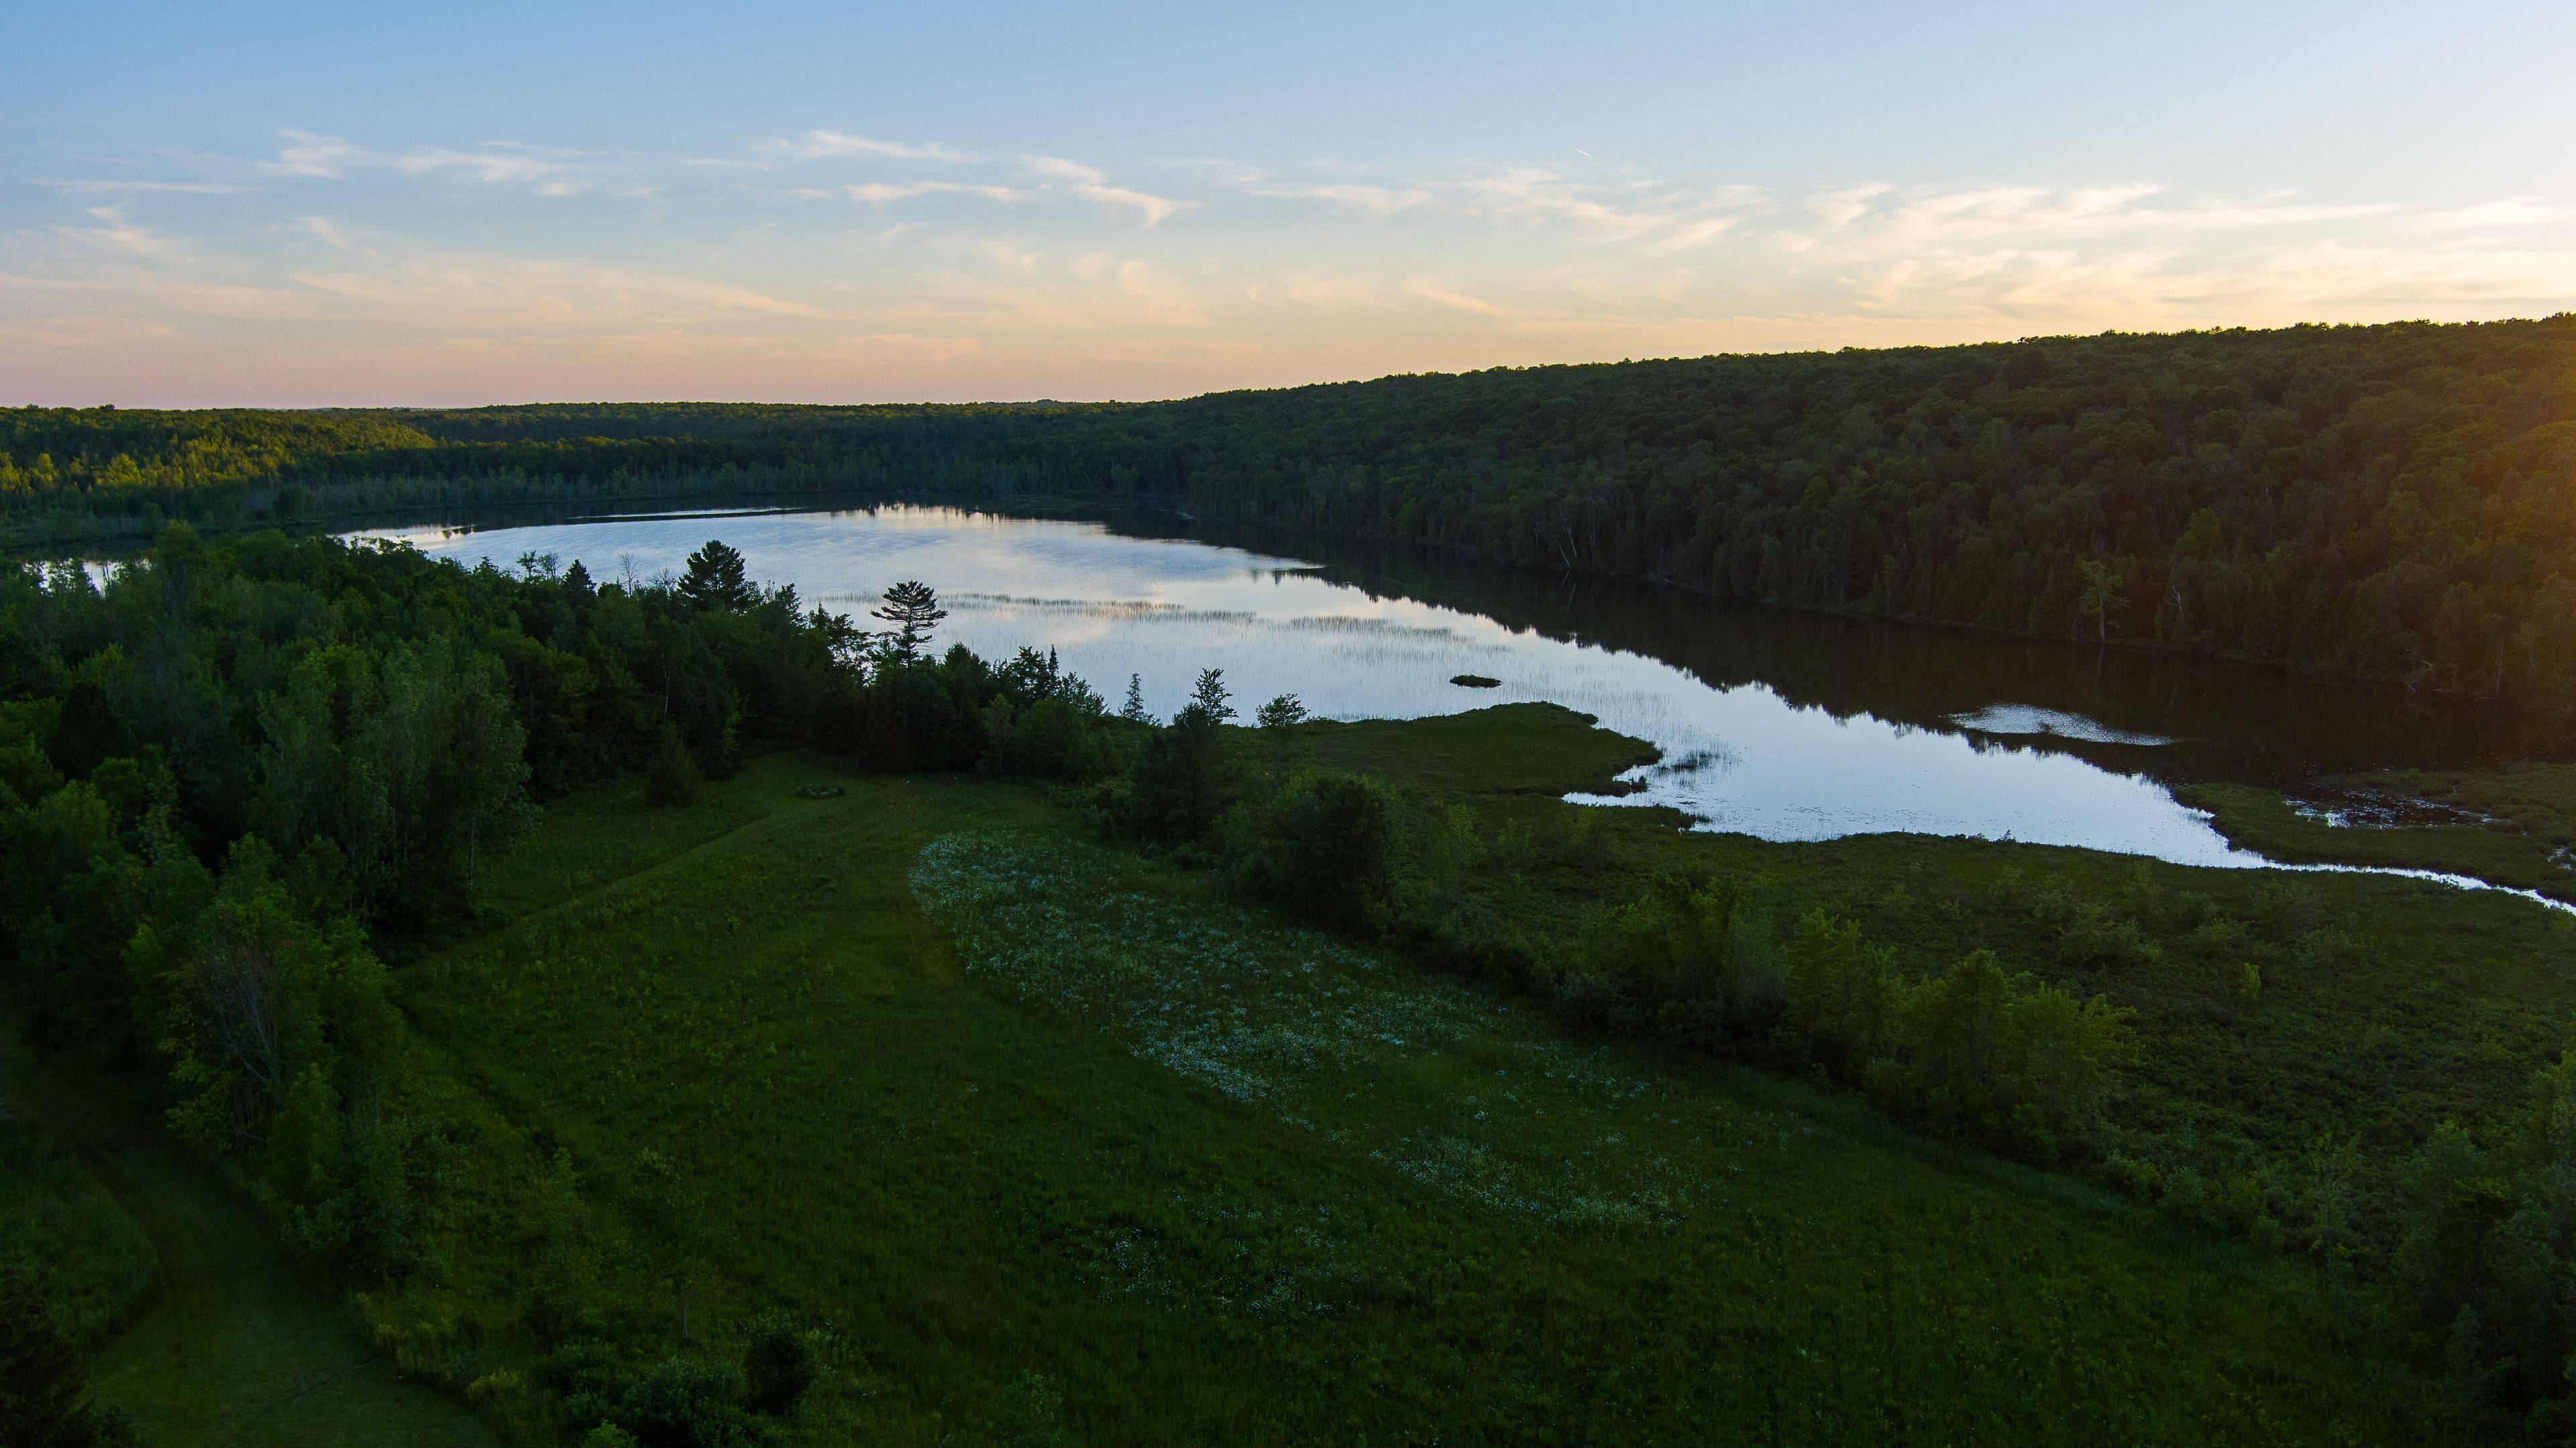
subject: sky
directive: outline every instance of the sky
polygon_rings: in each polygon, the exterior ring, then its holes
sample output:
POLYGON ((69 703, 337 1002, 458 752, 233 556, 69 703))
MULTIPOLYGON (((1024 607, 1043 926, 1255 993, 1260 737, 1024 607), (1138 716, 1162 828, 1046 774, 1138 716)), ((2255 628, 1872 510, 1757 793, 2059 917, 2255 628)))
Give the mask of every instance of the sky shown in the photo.
POLYGON ((2576 4, 1521 5, 569 5, 70 5, 0 0, 0 404, 433 405, 608 399, 829 401, 1154 398, 1421 371, 2129 330, 2546 315, 2576 307, 2576 4))

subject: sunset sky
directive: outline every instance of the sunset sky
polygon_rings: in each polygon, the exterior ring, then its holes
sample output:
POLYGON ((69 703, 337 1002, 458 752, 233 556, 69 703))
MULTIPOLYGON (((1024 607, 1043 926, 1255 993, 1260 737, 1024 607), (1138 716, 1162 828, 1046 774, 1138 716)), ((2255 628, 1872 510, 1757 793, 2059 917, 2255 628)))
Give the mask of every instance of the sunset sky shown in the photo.
POLYGON ((2576 306, 2576 6, 2139 5, 2087 18, 2074 6, 1201 6, 1074 13, 1071 7, 534 5, 480 7, 11 6, 0 112, 0 403, 460 404, 514 400, 1136 398, 1478 366, 2238 324, 2541 315, 2576 306))

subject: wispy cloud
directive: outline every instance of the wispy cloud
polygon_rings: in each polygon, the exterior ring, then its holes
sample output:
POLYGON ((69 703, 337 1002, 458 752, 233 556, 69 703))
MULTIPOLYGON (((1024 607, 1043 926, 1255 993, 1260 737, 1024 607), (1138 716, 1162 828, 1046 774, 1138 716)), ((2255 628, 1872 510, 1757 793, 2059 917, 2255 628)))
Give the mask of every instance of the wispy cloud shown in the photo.
POLYGON ((166 258, 177 255, 171 242, 129 219, 120 207, 102 206, 88 209, 87 214, 95 225, 53 224, 46 229, 57 239, 77 246, 135 257, 166 258))
POLYGON ((498 141, 386 144, 297 130, 255 160, 163 151, 52 162, 21 200, 49 210, 0 233, 0 381, 33 396, 86 376, 109 390, 187 357, 210 398, 235 396, 245 369, 302 370, 317 396, 350 396, 332 368, 368 378, 532 379, 550 395, 743 387, 742 395, 834 395, 856 376, 885 396, 1142 395, 1435 367, 2210 324, 2505 315, 2576 307, 2575 198, 2531 192, 2435 207, 2352 193, 2202 192, 2154 178, 1836 183, 1801 190, 1501 159, 1396 168, 1332 158, 1287 164, 1066 157, 1042 142, 991 151, 821 129, 735 144, 728 162, 498 141), (476 199, 475 227, 385 197, 406 186, 476 199), (650 224, 603 227, 549 196, 629 201, 650 224), (187 204, 197 194, 244 193, 222 206, 187 204))
POLYGON ((842 193, 855 200, 880 203, 933 194, 961 194, 999 201, 1023 200, 1030 192, 1005 186, 957 182, 923 181, 904 183, 863 183, 842 187, 842 193))
POLYGON ((1081 183, 1063 188, 1070 194, 1110 208, 1132 208, 1138 212, 1142 225, 1151 228, 1172 215, 1192 207, 1196 203, 1163 197, 1125 187, 1101 184, 1081 183))
POLYGON ((934 161, 955 163, 972 161, 979 158, 936 143, 913 143, 882 140, 829 129, 814 129, 792 138, 775 138, 756 143, 755 151, 784 158, 804 160, 853 156, 934 161))
POLYGON ((1105 183, 1108 178, 1105 172, 1086 163, 1053 156, 1031 155, 1020 158, 1020 162, 1031 174, 1057 181, 1096 184, 1105 183))
POLYGON ((2564 207, 2550 204, 2538 197, 2525 196, 2502 199, 2458 208, 2428 212, 2417 219, 2424 230, 2443 232, 2475 232, 2508 230, 2536 226, 2564 224, 2575 213, 2564 207))
POLYGON ((1270 185, 1254 184, 1248 187, 1256 195, 1279 198, 1319 200, 1385 217, 1432 200, 1432 191, 1420 186, 1393 187, 1347 183, 1323 183, 1307 185, 1270 185))
POLYGON ((398 150, 365 146, 337 137, 289 129, 275 158, 255 165, 256 170, 278 177, 343 179, 368 171, 408 175, 453 175, 485 184, 525 189, 545 196, 569 196, 596 189, 621 197, 649 197, 659 194, 660 187, 636 181, 610 182, 608 178, 621 168, 584 153, 511 142, 487 142, 475 147, 424 146, 398 150))
POLYGON ((353 255, 365 254, 370 250, 336 220, 322 215, 308 215, 298 219, 298 226, 335 251, 353 255))
POLYGON ((1405 282, 1405 292, 1453 309, 1494 318, 1507 318, 1523 315, 1522 310, 1504 306, 1482 298, 1454 291, 1429 278, 1418 277, 1405 282))
POLYGON ((229 194, 245 192, 256 189, 245 185, 225 182, 95 179, 60 180, 36 179, 33 184, 73 194, 163 193, 178 194, 229 194))

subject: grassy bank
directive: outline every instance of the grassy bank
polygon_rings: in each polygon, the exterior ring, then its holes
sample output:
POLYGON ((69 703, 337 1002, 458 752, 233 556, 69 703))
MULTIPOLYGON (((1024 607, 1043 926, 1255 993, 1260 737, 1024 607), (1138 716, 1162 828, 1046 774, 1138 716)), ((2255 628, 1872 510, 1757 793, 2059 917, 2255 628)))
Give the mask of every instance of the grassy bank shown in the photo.
POLYGON ((2576 903, 2576 766, 2525 762, 2491 770, 2426 771, 2396 770, 2319 779, 2311 790, 2318 803, 2304 812, 2280 792, 2251 786, 2201 785, 2180 791, 2186 802, 2212 812, 2214 825, 2234 843, 2284 861, 2427 869, 2462 874, 2576 903), (2338 825, 2318 816, 2318 809, 2336 810, 2348 821, 2338 825))

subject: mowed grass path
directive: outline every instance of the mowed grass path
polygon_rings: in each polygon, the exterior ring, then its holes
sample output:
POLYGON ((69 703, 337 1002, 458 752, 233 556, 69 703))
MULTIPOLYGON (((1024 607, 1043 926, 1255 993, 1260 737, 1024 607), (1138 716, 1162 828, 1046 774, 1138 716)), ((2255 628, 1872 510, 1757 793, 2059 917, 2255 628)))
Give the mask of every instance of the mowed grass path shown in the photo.
MULTIPOLYGON (((1075 840, 1079 826, 1040 788, 974 779, 870 780, 775 755, 686 811, 644 811, 631 785, 563 804, 499 878, 511 924, 402 968, 400 999, 453 1080, 490 1110, 495 1191, 562 1151, 574 1165, 599 1263, 576 1306, 635 1361, 680 1349, 684 1301, 693 1351, 723 1353, 752 1314, 783 1308, 834 1330, 836 1368, 797 1425, 801 1441, 959 1442, 1059 1426, 1076 1442, 2421 1442, 2432 1385, 2374 1348, 2303 1267, 2199 1240, 2059 1181, 1933 1150, 1795 1085, 1625 1048, 1566 1043, 1529 1007, 1326 943, 1214 898, 1204 883, 1075 840), (934 919, 913 887, 928 847, 952 888, 934 919), (842 798, 801 800, 798 786, 829 782, 842 798)), ((537 1266, 518 1242, 466 1230, 442 1245, 445 1283, 401 1312, 481 1325, 448 1333, 460 1375, 535 1368, 540 1345, 517 1326, 537 1266)), ((534 1434, 545 1411, 500 1396, 495 1413, 534 1434)))
POLYGON ((94 1366, 95 1395, 130 1415, 144 1445, 237 1445, 241 1448, 482 1448, 500 1441, 480 1418, 424 1387, 399 1380, 334 1291, 300 1273, 255 1205, 177 1148, 139 1112, 130 1089, 67 1063, 44 1069, 15 1051, 0 1054, 0 1080, 13 1106, 42 1123, 110 1194, 159 1256, 159 1286, 134 1320, 109 1342, 94 1366))

